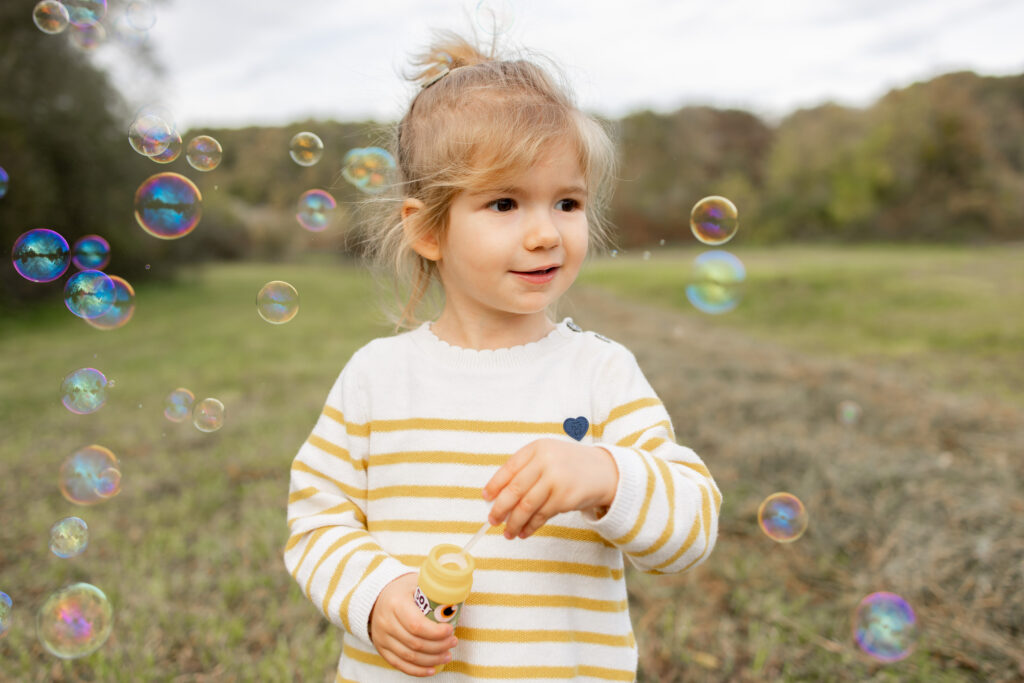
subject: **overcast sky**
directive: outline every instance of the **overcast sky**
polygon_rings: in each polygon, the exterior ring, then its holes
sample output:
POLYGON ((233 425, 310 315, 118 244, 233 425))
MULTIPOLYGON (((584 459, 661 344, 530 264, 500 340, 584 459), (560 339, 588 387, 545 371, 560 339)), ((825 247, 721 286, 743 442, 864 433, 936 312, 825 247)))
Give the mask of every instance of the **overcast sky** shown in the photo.
MULTIPOLYGON (((245 0, 168 0, 156 6, 157 20, 148 37, 167 73, 164 85, 158 89, 122 63, 117 72, 123 89, 136 101, 160 98, 175 108, 181 127, 281 124, 306 118, 393 120, 399 117, 413 90, 398 77, 411 53, 427 44, 432 28, 468 29, 488 7, 511 24, 502 34, 509 43, 543 53, 562 65, 584 109, 613 117, 644 108, 668 111, 690 103, 740 107, 770 118, 829 100, 863 106, 891 89, 953 70, 970 69, 989 76, 1024 72, 1024 51, 1020 48, 1024 17, 1024 0, 521 0, 245 0)), ((118 51, 109 47, 96 56, 110 63, 118 62, 118 51)))

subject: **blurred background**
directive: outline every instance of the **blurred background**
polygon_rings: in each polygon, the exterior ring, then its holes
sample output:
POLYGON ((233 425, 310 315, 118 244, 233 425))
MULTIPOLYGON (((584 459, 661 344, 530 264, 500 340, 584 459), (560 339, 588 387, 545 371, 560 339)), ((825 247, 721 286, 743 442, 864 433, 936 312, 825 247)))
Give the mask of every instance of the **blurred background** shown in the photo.
POLYGON ((110 330, 84 324, 64 307, 63 282, 31 283, 10 266, 0 267, 0 587, 14 605, 0 620, 0 680, 332 680, 341 640, 298 591, 280 561, 290 460, 314 423, 330 384, 355 348, 391 331, 350 235, 367 195, 342 173, 347 151, 380 145, 416 90, 400 74, 436 28, 450 28, 534 51, 561 66, 582 107, 604 121, 618 143, 620 166, 609 217, 617 232, 615 250, 592 259, 564 303, 566 315, 631 347, 672 415, 677 436, 704 456, 724 493, 720 546, 707 564, 682 577, 631 576, 631 606, 640 653, 640 680, 1024 680, 1024 490, 1024 59, 1016 46, 1024 5, 1011 1, 717 3, 510 1, 331 3, 69 0, 65 6, 96 19, 49 34, 33 19, 36 3, 11 0, 0 5, 0 195, 0 246, 9 265, 18 236, 37 227, 56 230, 69 242, 99 234, 111 247, 108 271, 135 286, 134 315, 110 330), (77 580, 100 586, 113 606, 114 630, 94 654, 70 659, 55 658, 37 638, 36 611, 55 590, 77 580), (746 267, 718 313, 693 300, 694 260, 709 249, 690 231, 693 204, 709 195, 727 196, 739 210, 739 229, 726 248, 746 267), (136 224, 133 197, 146 178, 166 170, 187 176, 203 195, 200 224, 183 239, 157 240, 136 224), (852 633, 858 600, 877 591, 897 592, 915 608, 918 634, 899 661, 886 663, 859 648, 852 633), (132 149, 127 133, 143 108, 158 105, 186 144, 199 134, 215 138, 223 149, 219 166, 202 172, 182 156, 162 166, 132 149), (88 444, 102 444, 118 456, 124 482, 117 496, 91 507, 72 504, 60 491, 57 472, 65 458, 88 444), (806 504, 811 526, 793 543, 778 544, 758 528, 758 506, 775 491, 790 491, 806 504), (179 386, 225 404, 223 427, 208 433, 165 417, 165 398, 179 386), (61 378, 86 366, 114 379, 102 410, 78 416, 61 405, 61 378), (256 314, 256 295, 269 280, 292 283, 302 299, 295 319, 273 326, 256 314), (77 557, 59 558, 48 547, 50 527, 71 514, 90 522, 89 548, 77 557), (296 221, 296 202, 308 190, 328 191, 338 203, 326 229, 312 232, 296 221), (322 139, 323 155, 314 165, 301 166, 288 154, 292 137, 308 130, 322 139))

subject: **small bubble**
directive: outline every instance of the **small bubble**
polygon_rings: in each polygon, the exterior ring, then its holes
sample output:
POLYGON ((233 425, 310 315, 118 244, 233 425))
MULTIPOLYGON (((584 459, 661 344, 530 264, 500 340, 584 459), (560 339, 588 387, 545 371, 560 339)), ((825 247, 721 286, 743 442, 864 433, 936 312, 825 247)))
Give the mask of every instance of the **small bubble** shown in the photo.
POLYGON ((356 148, 347 152, 342 163, 342 174, 345 179, 362 191, 369 194, 377 194, 386 190, 389 183, 390 177, 396 166, 393 156, 385 149, 377 147, 356 148))
POLYGON ((160 239, 177 239, 189 234, 197 226, 202 214, 202 197, 197 187, 188 178, 176 173, 166 172, 153 175, 141 184, 136 192, 134 203, 136 221, 145 232, 160 239))
POLYGON ((312 232, 320 232, 326 229, 329 225, 337 207, 336 201, 332 195, 325 190, 313 189, 302 194, 298 202, 296 218, 302 227, 312 232))
POLYGON ((61 385, 62 403, 70 412, 81 415, 94 413, 106 403, 106 390, 108 383, 102 372, 93 368, 82 368, 72 372, 65 377, 61 385))
POLYGON ((13 601, 7 593, 0 591, 0 640, 9 632, 12 623, 13 601))
POLYGON ((87 548, 89 537, 88 527, 85 521, 78 517, 73 516, 62 519, 51 526, 49 547, 53 554, 63 559, 74 557, 81 554, 87 548))
POLYGON ((186 160, 195 170, 206 172, 214 170, 220 164, 222 157, 222 149, 220 143, 210 136, 201 135, 192 139, 189 143, 186 150, 186 160))
POLYGON ((96 270, 82 270, 69 278, 65 285, 64 292, 64 299, 66 307, 75 315, 81 318, 89 319, 96 318, 104 314, 114 303, 116 296, 116 288, 112 279, 102 271, 96 270))
POLYGON ((194 395, 189 389, 179 387, 170 393, 165 400, 165 405, 164 414, 167 419, 173 422, 181 422, 187 419, 192 413, 194 399, 194 395))
POLYGON ((777 492, 766 498, 761 504, 758 510, 758 519, 759 525, 764 533, 773 540, 782 543, 796 541, 807 529, 809 518, 806 509, 801 501, 794 495, 784 492, 777 492))
POLYGON ((121 491, 121 475, 117 458, 108 448, 94 444, 81 449, 66 458, 62 464, 58 476, 61 492, 69 502, 81 505, 91 505, 111 498, 121 491))
POLYGON ((698 201, 692 209, 690 221, 691 230, 695 237, 702 243, 714 246, 718 246, 731 240, 738 230, 738 214, 735 205, 725 197, 711 196, 698 201))
POLYGON ((712 250, 701 254, 695 259, 690 281, 686 288, 687 299, 700 311, 711 314, 720 314, 734 310, 740 301, 743 283, 746 277, 746 271, 741 261, 731 253, 720 250, 712 250))
POLYGON ((910 605, 901 596, 887 592, 875 592, 863 598, 856 608, 853 619, 853 633, 856 644, 865 653, 874 659, 884 662, 894 662, 904 659, 912 653, 918 637, 918 632, 916 616, 910 605))
POLYGON ((60 33, 68 27, 70 20, 70 16, 68 10, 63 3, 56 0, 42 0, 35 5, 33 12, 33 20, 36 26, 43 32, 51 35, 60 33))
POLYGON ((50 229, 40 228, 27 231, 18 237, 12 248, 12 262, 17 273, 27 280, 39 283, 50 282, 59 278, 66 272, 70 263, 70 249, 67 242, 62 235, 50 229))
POLYGON ((225 410, 223 403, 217 399, 213 398, 206 398, 194 404, 192 413, 194 426, 199 430, 205 432, 211 432, 219 430, 223 425, 225 410))
POLYGON ((108 598, 99 588, 87 583, 76 583, 58 591, 49 596, 38 611, 36 621, 37 635, 42 645, 52 654, 62 659, 71 659, 85 656, 99 649, 109 637, 113 624, 113 610, 108 598))
POLYGON ((293 161, 299 165, 308 167, 316 164, 322 156, 324 149, 323 141, 316 134, 309 132, 300 132, 291 138, 289 149, 289 153, 293 161))
POLYGON ((271 281, 264 285, 259 292, 257 298, 257 311, 261 318, 268 322, 275 324, 283 324, 293 319, 298 312, 299 302, 297 291, 291 284, 281 281, 271 281))

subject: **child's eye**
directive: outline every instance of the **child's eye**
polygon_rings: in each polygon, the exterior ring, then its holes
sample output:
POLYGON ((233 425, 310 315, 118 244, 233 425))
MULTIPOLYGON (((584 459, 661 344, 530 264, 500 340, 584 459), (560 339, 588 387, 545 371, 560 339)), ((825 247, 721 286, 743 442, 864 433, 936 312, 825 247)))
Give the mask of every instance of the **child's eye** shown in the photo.
POLYGON ((513 210, 515 207, 515 201, 510 198, 502 198, 489 203, 487 206, 499 212, 505 212, 513 210))
POLYGON ((577 200, 573 199, 561 199, 556 204, 556 209, 563 211, 570 212, 579 208, 580 204, 577 200))

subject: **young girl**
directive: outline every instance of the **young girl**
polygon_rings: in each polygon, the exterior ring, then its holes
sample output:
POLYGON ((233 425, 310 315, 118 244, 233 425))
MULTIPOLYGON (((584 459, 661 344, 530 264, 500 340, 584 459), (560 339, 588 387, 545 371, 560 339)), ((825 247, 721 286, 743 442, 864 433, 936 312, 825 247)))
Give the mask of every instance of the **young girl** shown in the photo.
POLYGON ((579 111, 546 71, 530 61, 494 59, 453 34, 445 34, 418 60, 421 88, 398 126, 396 145, 402 199, 390 225, 376 236, 372 253, 406 279, 412 292, 398 323, 411 330, 371 342, 353 354, 331 390, 320 418, 292 464, 285 565, 312 602, 345 633, 336 681, 386 682, 436 674, 437 681, 504 680, 635 680, 638 655, 627 607, 623 555, 645 573, 680 573, 704 561, 715 543, 720 494, 703 461, 690 449, 676 444, 669 416, 628 349, 596 333, 583 331, 569 317, 555 324, 548 313, 576 278, 590 243, 604 243, 599 210, 606 201, 613 156, 609 139, 597 123, 579 111), (463 546, 485 521, 495 526, 472 549, 476 565, 471 592, 455 628, 428 620, 414 603, 418 566, 439 542, 463 546), (433 322, 417 321, 416 310, 433 281, 443 289, 443 309, 433 322))

